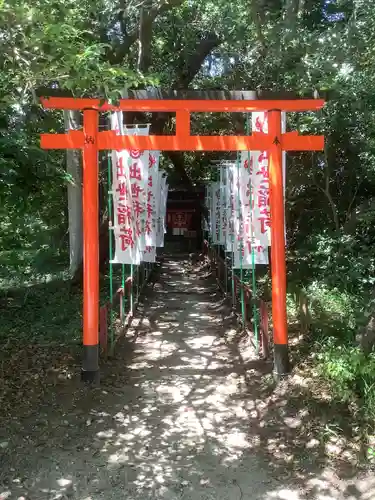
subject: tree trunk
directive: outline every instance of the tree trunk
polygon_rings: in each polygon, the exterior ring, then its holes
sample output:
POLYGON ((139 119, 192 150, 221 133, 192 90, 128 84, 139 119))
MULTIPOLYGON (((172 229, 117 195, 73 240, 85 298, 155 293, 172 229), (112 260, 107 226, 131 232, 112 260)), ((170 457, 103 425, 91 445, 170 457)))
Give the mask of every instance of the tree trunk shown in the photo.
MULTIPOLYGON (((82 170, 79 150, 68 150, 66 154, 67 164, 67 173, 69 177, 68 192, 68 210, 69 232, 70 266, 70 273, 73 277, 82 262, 83 256, 83 231, 82 208, 82 170)), ((76 130, 80 128, 80 115, 79 111, 64 111, 65 130, 76 130)))
POLYGON ((365 327, 360 330, 359 335, 359 343, 361 348, 366 355, 370 354, 375 346, 375 314, 373 311, 369 317, 368 321, 365 327))
MULTIPOLYGON (((99 273, 104 275, 109 259, 109 246, 108 242, 109 238, 108 218, 106 213, 100 222, 99 229, 99 273)), ((83 280, 83 259, 72 277, 71 284, 72 287, 81 287, 83 280)))

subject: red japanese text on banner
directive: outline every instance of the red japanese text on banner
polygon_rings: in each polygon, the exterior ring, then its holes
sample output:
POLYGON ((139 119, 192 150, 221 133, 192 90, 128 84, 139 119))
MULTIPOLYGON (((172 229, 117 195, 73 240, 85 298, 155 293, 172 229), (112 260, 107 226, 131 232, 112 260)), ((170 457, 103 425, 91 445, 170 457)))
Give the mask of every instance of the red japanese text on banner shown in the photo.
POLYGON ((149 157, 147 175, 147 192, 146 209, 145 232, 145 236, 146 244, 143 259, 146 262, 155 262, 156 256, 156 240, 157 220, 157 216, 159 193, 159 178, 158 171, 160 152, 158 151, 149 151, 149 157))
POLYGON ((218 245, 221 244, 220 236, 221 236, 220 226, 221 220, 220 221, 221 215, 221 191, 220 182, 214 182, 212 185, 213 192, 212 193, 212 231, 213 243, 218 245))
MULTIPOLYGON (((271 245, 271 225, 269 185, 269 160, 267 151, 252 151, 251 156, 253 166, 252 179, 254 206, 254 210, 253 214, 255 231, 262 245, 271 245)), ((268 117, 267 112, 254 112, 252 115, 252 131, 268 133, 268 117)), ((286 159, 286 153, 283 152, 282 160, 284 195, 285 195, 286 159)), ((286 115, 282 112, 282 132, 286 132, 286 115)))
MULTIPOLYGON (((131 191, 133 206, 133 212, 135 228, 135 234, 138 242, 138 246, 141 253, 146 249, 146 227, 147 211, 148 171, 149 151, 133 150, 128 151, 128 161, 129 175, 131 186, 131 191)), ((137 126, 126 128, 127 135, 137 135, 144 136, 149 134, 149 125, 145 126, 137 126)), ((143 260, 143 255, 140 259, 143 260)))
MULTIPOLYGON (((132 264, 140 264, 140 254, 136 234, 134 220, 134 210, 133 201, 131 193, 131 184, 128 165, 128 159, 129 155, 127 151, 112 151, 112 186, 113 208, 113 224, 115 244, 115 255, 111 263, 132 264)), ((124 134, 123 119, 122 112, 116 112, 111 115, 111 128, 120 135, 124 134)))
POLYGON ((235 206, 236 208, 235 199, 236 191, 235 181, 237 172, 235 163, 226 167, 226 177, 225 200, 225 204, 227 224, 226 239, 226 252, 233 252, 235 239, 235 206))
POLYGON ((252 183, 254 172, 254 160, 251 152, 245 152, 241 153, 238 169, 238 176, 237 183, 238 195, 237 197, 239 205, 236 212, 237 212, 239 219, 237 223, 238 230, 236 236, 237 243, 235 247, 234 264, 234 268, 251 268, 253 264, 268 264, 268 247, 266 239, 259 230, 257 224, 255 217, 255 208, 254 187, 252 183))
POLYGON ((227 175, 227 167, 221 166, 220 169, 220 239, 220 244, 225 245, 227 237, 227 222, 226 199, 227 175))
POLYGON ((156 247, 164 247, 164 238, 166 226, 166 220, 165 222, 166 213, 167 189, 165 173, 159 170, 159 182, 158 205, 157 217, 156 234, 156 247))

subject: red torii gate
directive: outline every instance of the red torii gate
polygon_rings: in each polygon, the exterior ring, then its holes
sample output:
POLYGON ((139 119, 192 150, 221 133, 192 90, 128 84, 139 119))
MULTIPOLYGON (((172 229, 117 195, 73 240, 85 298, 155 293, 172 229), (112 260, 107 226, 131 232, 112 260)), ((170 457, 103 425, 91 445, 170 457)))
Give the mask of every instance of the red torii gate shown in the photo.
POLYGON ((286 305, 286 279, 282 158, 282 151, 293 151, 324 150, 324 136, 299 136, 297 132, 281 133, 281 113, 317 110, 323 107, 325 101, 316 99, 284 100, 135 100, 123 99, 115 106, 97 99, 59 97, 41 98, 43 107, 47 109, 83 110, 83 131, 70 131, 66 134, 41 134, 41 147, 45 149, 83 149, 83 264, 84 268, 83 285, 83 337, 84 353, 82 367, 82 380, 93 381, 99 378, 99 253, 98 150, 123 150, 206 151, 269 151, 270 208, 271 216, 271 244, 272 304, 274 351, 274 369, 277 376, 289 373, 288 339, 286 305), (254 132, 248 136, 190 136, 190 112, 238 112, 247 113, 255 111, 268 111, 268 134, 254 132), (176 136, 119 136, 113 131, 98 131, 99 112, 119 110, 141 112, 176 112, 176 136))

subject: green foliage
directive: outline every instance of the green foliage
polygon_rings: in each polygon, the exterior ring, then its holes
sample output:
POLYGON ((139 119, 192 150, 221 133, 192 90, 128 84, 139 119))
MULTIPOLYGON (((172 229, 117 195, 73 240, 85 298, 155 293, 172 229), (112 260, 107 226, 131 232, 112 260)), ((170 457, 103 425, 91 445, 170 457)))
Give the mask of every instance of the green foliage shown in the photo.
POLYGON ((78 94, 88 92, 103 96, 118 98, 125 87, 137 85, 143 78, 134 71, 118 64, 111 64, 106 57, 110 45, 101 40, 100 33, 94 31, 102 28, 95 21, 100 15, 104 2, 73 2, 69 0, 54 2, 47 0, 32 1, 4 0, 1 6, 0 32, 3 36, 1 41, 3 57, 0 67, 0 71, 7 74, 7 79, 0 84, 3 103, 12 103, 25 99, 30 92, 34 95, 38 87, 54 85, 62 89, 70 90, 78 94))
POLYGON ((0 303, 2 310, 2 320, 0 328, 0 343, 5 344, 13 344, 21 350, 25 345, 31 345, 35 343, 46 344, 50 343, 59 344, 67 344, 78 343, 81 337, 82 320, 81 316, 82 298, 80 291, 71 290, 69 281, 61 279, 63 272, 58 277, 55 272, 50 279, 38 284, 31 287, 18 286, 17 288, 6 293, 0 293, 0 303))
POLYGON ((332 391, 341 401, 348 402, 359 400, 359 407, 372 426, 375 415, 375 352, 367 356, 358 347, 351 345, 343 345, 337 341, 335 342, 331 340, 324 343, 318 356, 320 373, 332 383, 332 391))
POLYGON ((303 286, 309 299, 309 303, 311 327, 312 349, 318 353, 317 360, 320 375, 330 383, 334 398, 349 404, 355 402, 361 416, 367 420, 368 427, 373 428, 373 419, 375 415, 375 352, 366 356, 358 345, 358 331, 366 325, 368 315, 374 311, 373 295, 374 253, 371 243, 372 239, 371 228, 365 224, 360 223, 354 234, 345 234, 342 230, 337 233, 327 231, 315 232, 302 243, 296 244, 296 250, 290 272, 290 285, 295 281, 298 287, 303 286))

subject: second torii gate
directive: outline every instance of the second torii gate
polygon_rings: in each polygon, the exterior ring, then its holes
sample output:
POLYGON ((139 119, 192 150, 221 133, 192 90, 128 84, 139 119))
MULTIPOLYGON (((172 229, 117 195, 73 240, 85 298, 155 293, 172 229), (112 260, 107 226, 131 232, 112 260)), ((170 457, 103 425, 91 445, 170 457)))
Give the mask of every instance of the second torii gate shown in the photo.
POLYGON ((323 107, 325 101, 312 99, 260 100, 134 100, 122 99, 117 106, 96 99, 57 97, 41 98, 44 109, 83 110, 83 131, 71 131, 66 134, 41 134, 41 147, 45 149, 81 149, 83 153, 83 295, 83 337, 84 353, 82 367, 82 380, 93 381, 99 378, 99 226, 98 177, 98 150, 105 150, 217 151, 268 151, 269 159, 271 234, 272 309, 274 350, 274 371, 279 376, 289 372, 288 338, 286 303, 286 281, 284 209, 282 158, 282 151, 303 151, 324 150, 324 136, 299 136, 297 132, 281 133, 281 113, 317 110, 323 107), (255 132, 248 136, 195 136, 190 134, 190 112, 237 112, 248 113, 256 111, 268 111, 268 134, 255 132), (120 111, 141 112, 176 112, 176 136, 119 136, 113 131, 99 131, 99 112, 120 111))

